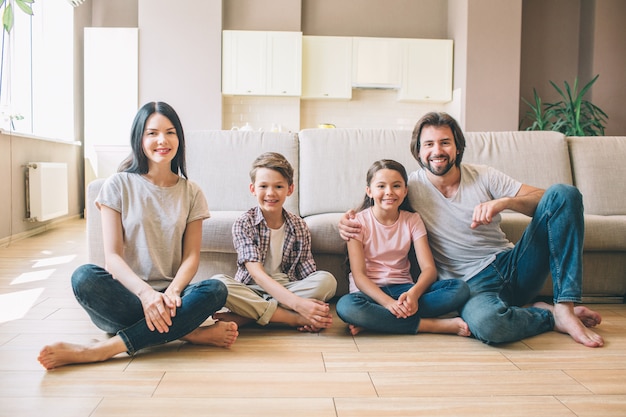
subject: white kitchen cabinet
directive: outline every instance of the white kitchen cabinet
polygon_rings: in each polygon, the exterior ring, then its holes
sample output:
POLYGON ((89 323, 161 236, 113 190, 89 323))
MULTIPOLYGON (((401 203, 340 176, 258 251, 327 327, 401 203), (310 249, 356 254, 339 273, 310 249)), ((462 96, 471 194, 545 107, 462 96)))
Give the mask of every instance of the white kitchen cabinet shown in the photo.
POLYGON ((353 63, 352 86, 356 88, 399 88, 401 79, 402 53, 402 39, 392 38, 383 38, 353 37, 353 63))
POLYGON ((445 103, 452 100, 453 49, 453 41, 437 39, 404 39, 404 53, 402 69, 402 81, 398 97, 400 101, 415 101, 445 103))
POLYGON ((302 99, 351 99, 352 95, 351 79, 352 75, 352 37, 321 36, 303 36, 303 50, 302 99))
POLYGON ((226 95, 294 96, 301 96, 302 48, 302 32, 252 31, 223 31, 222 72, 222 93, 226 95))

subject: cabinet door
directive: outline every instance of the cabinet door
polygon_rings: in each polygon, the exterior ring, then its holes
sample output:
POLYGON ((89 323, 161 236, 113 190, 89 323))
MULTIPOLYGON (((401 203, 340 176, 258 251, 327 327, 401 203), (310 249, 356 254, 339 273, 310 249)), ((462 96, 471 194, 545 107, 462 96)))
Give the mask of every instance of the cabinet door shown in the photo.
POLYGON ((399 93, 399 100, 404 101, 447 102, 452 100, 453 47, 453 40, 415 39, 405 41, 405 54, 403 66, 402 83, 399 93))
POLYGON ((267 82, 266 95, 279 96, 300 96, 302 88, 302 36, 301 32, 267 32, 267 52, 266 50, 267 64, 267 82))
POLYGON ((402 57, 402 40, 391 38, 377 38, 355 37, 353 40, 353 68, 352 83, 353 87, 366 87, 399 88, 401 76, 400 72, 402 57))
POLYGON ((223 31, 222 71, 222 93, 237 95, 264 95, 266 91, 266 70, 267 66, 266 55, 266 49, 267 38, 265 32, 253 31, 223 31))
POLYGON ((352 93, 351 79, 352 73, 352 37, 315 36, 303 36, 303 62, 302 99, 351 99, 352 93))

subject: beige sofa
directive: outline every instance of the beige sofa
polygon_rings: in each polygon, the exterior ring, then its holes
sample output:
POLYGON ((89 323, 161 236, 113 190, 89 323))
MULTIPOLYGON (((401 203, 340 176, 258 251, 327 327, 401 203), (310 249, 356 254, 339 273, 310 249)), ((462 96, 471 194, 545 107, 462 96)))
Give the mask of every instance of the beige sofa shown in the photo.
MULTIPOLYGON (((332 272, 338 280, 338 295, 347 292, 346 246, 339 236, 336 225, 345 211, 358 205, 363 197, 366 171, 373 161, 383 158, 397 159, 410 170, 419 169, 409 150, 411 132, 406 130, 380 129, 306 129, 296 133, 243 132, 239 131, 204 131, 187 133, 187 164, 189 177, 204 189, 212 216, 204 224, 201 266, 196 277, 206 278, 218 273, 235 274, 236 258, 231 236, 231 224, 244 210, 255 205, 255 199, 250 195, 248 174, 251 162, 263 151, 277 151, 286 156, 296 170, 296 191, 288 199, 286 208, 304 218, 311 230, 314 255, 319 268, 332 272)), ((543 188, 555 183, 575 184, 583 194, 585 209, 584 279, 583 294, 587 301, 623 302, 626 291, 626 149, 626 137, 567 138, 557 132, 466 132, 467 147, 463 161, 491 165, 526 183, 543 188)), ((99 264, 103 263, 99 217, 97 210, 88 210, 88 238, 90 261, 99 264)), ((530 219, 518 213, 503 213, 503 228, 513 242, 517 240, 530 219)), ((88 186, 87 203, 90 209, 103 180, 96 180, 88 186)), ((551 295, 551 286, 547 284, 540 294, 551 295)))

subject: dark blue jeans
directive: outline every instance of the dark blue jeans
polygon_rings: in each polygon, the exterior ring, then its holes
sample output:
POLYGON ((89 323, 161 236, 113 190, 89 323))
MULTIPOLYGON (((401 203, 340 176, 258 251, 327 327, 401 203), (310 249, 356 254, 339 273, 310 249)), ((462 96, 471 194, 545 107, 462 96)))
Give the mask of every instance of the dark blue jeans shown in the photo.
MULTIPOLYGON (((388 333, 405 334, 417 334, 421 318, 431 318, 440 316, 460 309, 469 297, 469 288, 463 280, 450 279, 435 282, 419 299, 418 312, 412 316, 404 319, 396 317, 387 309, 362 292, 356 292, 344 295, 338 301, 336 307, 337 314, 344 322, 371 330, 388 333)), ((398 299, 401 294, 409 290, 414 284, 397 284, 383 287, 380 289, 394 299, 398 299)))
POLYGON ((584 230, 582 195, 574 186, 558 184, 548 188, 539 203, 531 222, 514 248, 498 254, 494 262, 468 281, 471 295, 460 314, 468 324, 473 336, 486 343, 500 343, 516 341, 554 329, 554 318, 550 311, 534 307, 522 308, 535 298, 543 286, 548 274, 552 273, 554 302, 581 302, 582 272, 582 258, 584 230))
POLYGON ((176 316, 172 318, 172 325, 167 333, 152 332, 146 325, 143 308, 139 299, 104 269, 96 265, 88 264, 79 267, 72 275, 71 282, 76 299, 87 312, 96 326, 110 334, 118 334, 126 344, 128 353, 132 355, 140 349, 169 342, 181 338, 196 329, 209 317, 224 306, 227 296, 227 288, 222 282, 215 280, 207 280, 188 285, 181 294, 182 304, 176 311, 176 316))

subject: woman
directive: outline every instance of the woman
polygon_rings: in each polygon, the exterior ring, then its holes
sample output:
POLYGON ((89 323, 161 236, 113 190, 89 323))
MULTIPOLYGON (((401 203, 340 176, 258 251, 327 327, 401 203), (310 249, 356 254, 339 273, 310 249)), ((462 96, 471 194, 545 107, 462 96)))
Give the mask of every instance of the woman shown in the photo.
POLYGON ((76 298, 99 328, 115 336, 89 347, 61 342, 42 348, 38 360, 47 370, 68 364, 103 361, 123 352, 133 355, 140 349, 180 339, 191 343, 230 347, 238 337, 237 324, 230 322, 217 322, 211 326, 199 327, 203 322, 224 305, 227 294, 226 286, 216 279, 190 284, 198 268, 202 233, 202 221, 209 216, 208 206, 200 188, 186 178, 184 133, 179 119, 173 108, 162 102, 150 102, 141 108, 134 119, 131 135, 132 154, 120 165, 120 171, 105 181, 96 202, 101 212, 106 269, 90 264, 79 267, 72 276, 72 285, 76 298))

